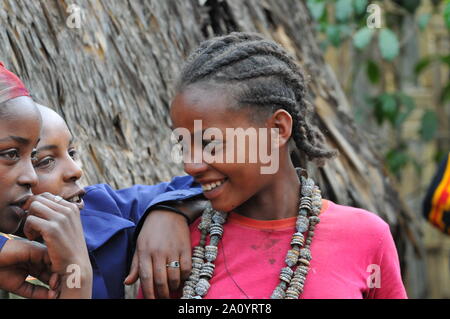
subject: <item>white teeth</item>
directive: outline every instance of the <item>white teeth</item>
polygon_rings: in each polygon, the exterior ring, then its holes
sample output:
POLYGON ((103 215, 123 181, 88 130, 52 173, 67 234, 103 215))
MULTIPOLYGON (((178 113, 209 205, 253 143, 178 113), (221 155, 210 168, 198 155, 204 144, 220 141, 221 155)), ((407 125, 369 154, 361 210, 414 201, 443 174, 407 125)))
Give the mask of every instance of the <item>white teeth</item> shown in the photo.
POLYGON ((207 184, 202 185, 203 190, 205 191, 209 191, 223 184, 224 180, 220 181, 218 181, 207 184))
POLYGON ((68 202, 73 203, 77 203, 81 202, 81 200, 79 196, 77 196, 79 195, 75 196, 67 200, 68 202))

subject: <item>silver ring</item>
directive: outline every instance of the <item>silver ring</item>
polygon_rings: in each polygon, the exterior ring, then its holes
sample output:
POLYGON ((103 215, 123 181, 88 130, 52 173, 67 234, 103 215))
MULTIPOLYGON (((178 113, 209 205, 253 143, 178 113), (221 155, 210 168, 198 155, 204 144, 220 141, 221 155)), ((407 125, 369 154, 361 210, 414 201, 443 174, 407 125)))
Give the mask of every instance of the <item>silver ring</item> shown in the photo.
POLYGON ((55 196, 54 199, 55 202, 58 203, 64 199, 60 196, 55 196))
POLYGON ((171 268, 180 268, 180 264, 179 261, 174 261, 170 262, 170 263, 166 265, 166 267, 171 268))

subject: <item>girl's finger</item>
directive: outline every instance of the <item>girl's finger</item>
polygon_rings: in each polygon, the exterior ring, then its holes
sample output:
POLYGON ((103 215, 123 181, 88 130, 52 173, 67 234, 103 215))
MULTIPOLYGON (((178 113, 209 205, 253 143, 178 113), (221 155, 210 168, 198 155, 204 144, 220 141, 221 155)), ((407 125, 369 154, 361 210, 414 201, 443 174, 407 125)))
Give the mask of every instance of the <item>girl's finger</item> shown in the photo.
POLYGON ((53 273, 50 277, 49 284, 50 289, 55 290, 59 287, 60 282, 60 278, 58 274, 57 273, 53 273))
POLYGON ((155 291, 159 299, 160 298, 167 299, 170 297, 169 292, 168 280, 167 269, 167 259, 157 256, 152 260, 153 264, 153 273, 154 279, 155 291))
POLYGON ((167 273, 168 278, 167 279, 169 286, 170 291, 175 291, 179 288, 180 284, 180 256, 176 257, 172 257, 168 259, 166 263, 167 273), (178 261, 178 267, 174 267, 169 264, 176 261, 177 263, 178 261))
POLYGON ((23 231, 28 240, 34 240, 43 236, 43 234, 47 232, 49 228, 49 223, 47 220, 31 215, 29 215, 26 220, 23 231))
POLYGON ((66 202, 65 204, 63 199, 59 202, 55 202, 54 199, 56 197, 50 194, 42 194, 44 195, 35 196, 33 201, 30 204, 29 212, 30 211, 32 211, 33 204, 38 203, 39 203, 39 208, 41 205, 50 209, 56 213, 59 214, 65 215, 69 215, 73 214, 73 211, 74 207, 72 207, 73 204, 66 202))
POLYGON ((153 262, 150 256, 146 254, 140 254, 138 259, 139 269, 139 277, 141 282, 141 286, 144 298, 149 299, 155 299, 155 292, 153 282, 153 262))
POLYGON ((131 266, 130 271, 128 275, 125 279, 124 284, 127 285, 131 285, 135 283, 139 277, 139 261, 137 252, 135 252, 133 257, 131 266))
POLYGON ((49 294, 49 290, 45 287, 39 285, 35 285, 28 282, 24 281, 17 290, 12 293, 16 294, 25 298, 34 299, 47 299, 49 294))
POLYGON ((60 214, 45 203, 43 203, 40 201, 35 201, 31 203, 31 204, 28 211, 29 211, 29 216, 36 216, 42 219, 49 221, 58 221, 65 217, 60 214))
POLYGON ((44 193, 38 196, 39 197, 40 197, 47 201, 48 205, 53 209, 57 211, 61 210, 61 208, 65 207, 63 208, 68 209, 63 211, 64 212, 71 213, 79 211, 77 206, 74 204, 67 201, 59 196, 51 194, 52 193, 44 193))

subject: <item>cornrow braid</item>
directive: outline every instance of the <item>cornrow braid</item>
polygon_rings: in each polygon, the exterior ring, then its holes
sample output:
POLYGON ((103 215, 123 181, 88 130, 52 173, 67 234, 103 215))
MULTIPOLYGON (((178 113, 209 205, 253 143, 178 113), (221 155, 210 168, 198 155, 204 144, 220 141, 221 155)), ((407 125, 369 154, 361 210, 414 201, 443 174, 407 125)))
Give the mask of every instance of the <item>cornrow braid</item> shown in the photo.
POLYGON ((222 53, 210 62, 205 64, 202 68, 198 69, 192 76, 192 81, 195 82, 210 74, 219 70, 224 67, 256 55, 271 55, 288 64, 292 63, 287 55, 284 53, 273 43, 263 41, 253 41, 234 44, 232 48, 222 53))
POLYGON ((214 38, 202 43, 188 58, 177 83, 177 91, 181 91, 188 86, 193 84, 207 81, 219 84, 221 83, 230 84, 239 106, 260 106, 266 110, 275 111, 277 107, 285 110, 293 117, 293 131, 292 136, 298 149, 304 153, 311 160, 316 160, 321 164, 325 158, 335 157, 336 152, 328 150, 321 145, 324 139, 322 134, 311 126, 307 120, 309 114, 308 105, 305 100, 306 92, 305 77, 293 58, 277 43, 265 39, 258 34, 234 32, 228 35, 214 38))

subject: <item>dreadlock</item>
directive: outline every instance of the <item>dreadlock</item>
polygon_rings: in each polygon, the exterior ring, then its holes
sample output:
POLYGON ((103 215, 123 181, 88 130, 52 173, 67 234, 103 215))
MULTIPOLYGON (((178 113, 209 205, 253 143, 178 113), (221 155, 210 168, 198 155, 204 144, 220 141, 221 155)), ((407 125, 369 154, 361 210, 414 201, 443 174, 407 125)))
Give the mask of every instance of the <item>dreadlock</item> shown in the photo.
POLYGON ((203 82, 231 85, 234 94, 239 106, 260 106, 265 110, 273 112, 280 108, 285 110, 293 117, 293 138, 298 149, 306 154, 309 160, 316 160, 321 164, 325 158, 330 158, 336 155, 336 152, 325 149, 322 144, 324 140, 322 134, 314 129, 306 120, 310 112, 305 100, 306 88, 304 75, 292 57, 278 44, 253 33, 246 33, 234 32, 228 35, 214 38, 203 42, 188 58, 177 83, 177 91, 180 92, 190 85, 203 82))

